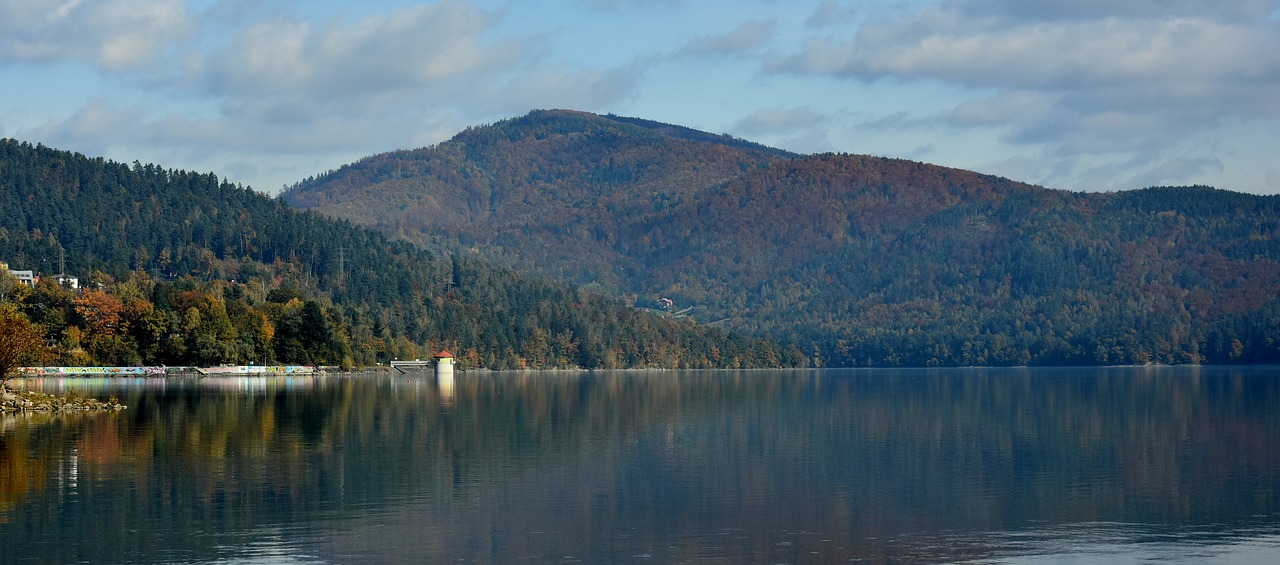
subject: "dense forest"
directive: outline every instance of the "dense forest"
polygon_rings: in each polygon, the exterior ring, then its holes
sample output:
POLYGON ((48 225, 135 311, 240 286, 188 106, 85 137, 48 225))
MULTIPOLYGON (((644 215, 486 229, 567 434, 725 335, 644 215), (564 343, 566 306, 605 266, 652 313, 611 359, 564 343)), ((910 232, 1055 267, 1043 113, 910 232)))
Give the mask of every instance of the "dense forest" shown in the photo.
POLYGON ((424 149, 394 152, 371 157, 316 178, 306 180, 285 191, 280 199, 294 206, 316 210, 365 225, 434 250, 458 252, 577 282, 588 288, 616 292, 627 287, 626 280, 646 280, 648 266, 612 248, 621 234, 618 224, 652 221, 689 197, 689 188, 708 186, 789 158, 791 154, 738 140, 662 124, 572 112, 537 112, 493 126, 470 128, 447 143, 424 149))
POLYGON ((643 305, 661 304, 711 325, 779 339, 821 366, 1031 365, 1280 362, 1280 197, 1247 195, 1203 187, 1161 187, 1110 193, 1079 193, 1047 189, 987 175, 904 160, 845 154, 795 155, 731 138, 630 118, 565 111, 537 111, 522 117, 470 129, 435 147, 377 155, 296 185, 281 195, 283 201, 375 228, 430 250, 461 254, 557 277, 643 305))
POLYGON ((221 180, 214 174, 169 170, 153 164, 123 164, 12 140, 0 140, 0 259, 11 268, 45 275, 33 289, 0 276, 0 300, 46 333, 45 363, 194 365, 268 363, 370 366, 397 358, 426 357, 442 348, 454 351, 463 367, 493 368, 762 367, 802 365, 807 361, 797 349, 691 322, 648 314, 594 292, 452 254, 429 252, 346 222, 295 210, 250 189, 221 180), (62 271, 81 277, 82 289, 62 288, 50 276, 62 271))

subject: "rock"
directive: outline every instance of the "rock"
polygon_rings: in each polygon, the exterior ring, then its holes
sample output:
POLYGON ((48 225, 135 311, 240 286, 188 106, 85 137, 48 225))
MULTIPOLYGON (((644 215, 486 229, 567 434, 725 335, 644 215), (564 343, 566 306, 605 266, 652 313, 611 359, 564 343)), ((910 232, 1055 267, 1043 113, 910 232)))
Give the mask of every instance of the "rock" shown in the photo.
POLYGON ((49 412, 53 411, 64 412, 99 410, 110 410, 115 411, 127 408, 117 402, 113 397, 111 401, 105 402, 97 399, 80 397, 76 395, 70 396, 58 396, 46 394, 36 391, 12 391, 0 386, 0 410, 5 412, 28 411, 49 412))

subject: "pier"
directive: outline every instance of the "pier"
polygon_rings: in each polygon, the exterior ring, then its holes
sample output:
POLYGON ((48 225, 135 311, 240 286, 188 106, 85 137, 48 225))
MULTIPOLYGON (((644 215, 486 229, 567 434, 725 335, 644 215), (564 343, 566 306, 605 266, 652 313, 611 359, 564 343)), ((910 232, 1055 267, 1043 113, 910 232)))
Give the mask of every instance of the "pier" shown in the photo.
POLYGON ((410 371, 425 371, 433 368, 437 376, 446 376, 452 379, 454 366, 454 356, 446 350, 440 352, 435 355, 433 360, 425 361, 417 359, 410 361, 391 361, 390 366, 394 369, 402 373, 406 373, 410 371))
POLYGON ((390 366, 394 369, 402 373, 406 373, 412 371, 422 371, 434 369, 435 361, 412 360, 414 361, 391 361, 390 366))

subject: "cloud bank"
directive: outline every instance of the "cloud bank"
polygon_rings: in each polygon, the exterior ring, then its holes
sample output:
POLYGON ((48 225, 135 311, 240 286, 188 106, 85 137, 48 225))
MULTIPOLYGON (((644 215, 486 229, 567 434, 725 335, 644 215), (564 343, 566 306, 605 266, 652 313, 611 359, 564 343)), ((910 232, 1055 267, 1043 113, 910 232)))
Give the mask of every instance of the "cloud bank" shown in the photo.
MULTIPOLYGON (((929 116, 930 123, 958 128, 999 128, 1002 141, 1015 146, 1037 146, 1049 156, 1066 159, 1107 155, 1128 161, 1170 146, 1169 141, 1213 131, 1239 120, 1280 119, 1280 31, 1275 18, 1276 2, 1257 0, 1214 2, 1137 0, 1132 2, 1023 0, 947 0, 866 24, 849 36, 830 34, 810 37, 793 53, 771 57, 762 64, 767 73, 822 76, 865 83, 936 83, 967 90, 972 96, 949 111, 929 116)), ((1177 159, 1151 169, 1176 170, 1177 159)), ((824 3, 821 12, 835 9, 824 3)))
POLYGON ((108 157, 218 172, 268 190, 376 152, 438 143, 461 129, 543 108, 567 108, 630 115, 740 136, 799 152, 848 151, 921 159, 1063 188, 1095 190, 1199 182, 1258 192, 1280 192, 1280 172, 1268 150, 1280 144, 1280 3, 1276 0, 1080 0, 811 0, 798 4, 769 0, 727 1, 550 0, 533 4, 501 0, 373 1, 362 3, 220 0, 0 0, 0 80, 13 87, 0 102, 0 134, 108 157))

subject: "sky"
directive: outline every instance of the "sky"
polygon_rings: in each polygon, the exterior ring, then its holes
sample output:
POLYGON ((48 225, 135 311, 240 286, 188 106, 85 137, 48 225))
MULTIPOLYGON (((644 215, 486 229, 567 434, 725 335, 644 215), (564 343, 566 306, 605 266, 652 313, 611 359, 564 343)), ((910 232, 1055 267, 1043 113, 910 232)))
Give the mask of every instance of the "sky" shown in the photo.
POLYGON ((1280 0, 447 0, 436 2, 389 0, 0 0, 0 136, 123 161, 211 173, 268 193, 375 153, 435 145, 466 129, 552 107, 631 116, 721 133, 801 153, 842 152, 904 158, 983 172, 1053 188, 1100 192, 1192 183, 1257 194, 1280 194, 1280 0))

